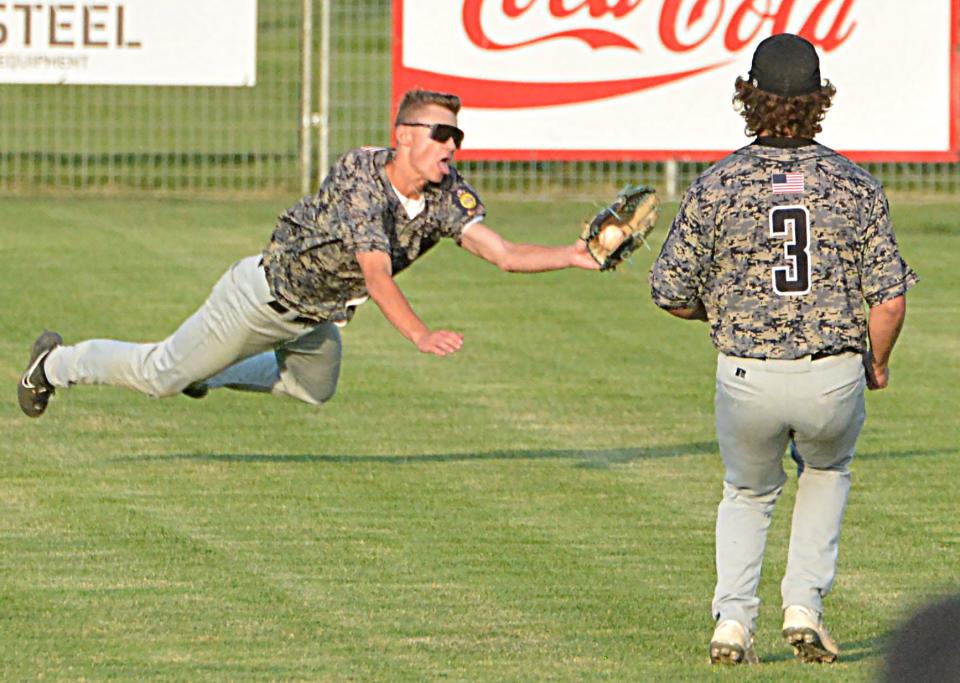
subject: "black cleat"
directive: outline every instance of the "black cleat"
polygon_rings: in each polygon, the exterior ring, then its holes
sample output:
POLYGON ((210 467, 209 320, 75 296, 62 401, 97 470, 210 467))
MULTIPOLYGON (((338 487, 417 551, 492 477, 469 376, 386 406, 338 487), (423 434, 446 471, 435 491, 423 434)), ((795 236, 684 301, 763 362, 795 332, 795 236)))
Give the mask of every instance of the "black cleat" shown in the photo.
POLYGON ((182 390, 182 393, 187 396, 194 399, 202 399, 206 397, 209 392, 209 387, 204 381, 198 381, 190 384, 182 390))
POLYGON ((23 412, 30 417, 38 417, 43 414, 46 409, 51 396, 55 393, 55 388, 49 382, 44 372, 44 362, 49 353, 55 348, 63 343, 62 337, 54 332, 44 331, 35 341, 32 347, 29 363, 18 384, 18 402, 23 412))

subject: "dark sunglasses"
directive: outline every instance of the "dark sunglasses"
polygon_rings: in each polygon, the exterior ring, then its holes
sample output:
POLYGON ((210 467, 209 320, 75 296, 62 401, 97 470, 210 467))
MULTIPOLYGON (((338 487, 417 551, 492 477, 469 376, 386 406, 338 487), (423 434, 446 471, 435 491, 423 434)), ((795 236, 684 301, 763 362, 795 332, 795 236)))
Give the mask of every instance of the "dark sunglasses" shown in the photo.
POLYGON ((452 138, 457 149, 460 148, 465 135, 463 131, 457 127, 449 124, 433 123, 433 124, 414 122, 402 122, 397 125, 401 125, 427 128, 430 130, 429 137, 433 140, 441 143, 445 143, 452 138))

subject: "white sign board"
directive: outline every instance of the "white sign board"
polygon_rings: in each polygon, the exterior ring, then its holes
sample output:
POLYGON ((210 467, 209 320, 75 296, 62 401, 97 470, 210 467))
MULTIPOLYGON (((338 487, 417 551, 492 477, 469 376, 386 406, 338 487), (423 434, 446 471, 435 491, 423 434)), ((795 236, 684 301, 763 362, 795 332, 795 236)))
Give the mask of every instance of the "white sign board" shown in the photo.
POLYGON ((56 0, 0 0, 0 83, 253 86, 256 79, 256 49, 257 9, 256 0, 56 0))
POLYGON ((821 57, 821 74, 838 88, 818 140, 859 160, 953 161, 957 160, 956 0, 579 0, 399 0, 394 3, 394 105, 407 88, 420 87, 459 94, 464 105, 459 121, 466 134, 461 159, 714 159, 748 142, 743 121, 730 105, 736 77, 747 75, 755 45, 774 33, 796 32, 814 43, 821 57))

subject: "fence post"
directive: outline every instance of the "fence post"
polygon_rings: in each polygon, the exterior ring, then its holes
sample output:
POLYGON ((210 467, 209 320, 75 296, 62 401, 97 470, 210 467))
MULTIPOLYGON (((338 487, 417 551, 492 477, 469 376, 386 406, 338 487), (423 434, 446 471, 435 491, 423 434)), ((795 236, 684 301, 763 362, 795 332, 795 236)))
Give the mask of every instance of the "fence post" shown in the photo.
POLYGON ((301 55, 300 140, 299 156, 300 160, 300 182, 301 196, 310 193, 312 138, 312 63, 313 15, 312 8, 313 0, 302 0, 301 55))
POLYGON ((321 49, 320 72, 320 111, 315 121, 319 127, 319 147, 317 177, 317 186, 321 184, 327 172, 330 162, 329 136, 330 124, 330 40, 331 0, 321 0, 321 49))
POLYGON ((664 173, 665 173, 665 193, 667 201, 672 201, 677 198, 678 182, 678 162, 675 158, 665 161, 664 173))

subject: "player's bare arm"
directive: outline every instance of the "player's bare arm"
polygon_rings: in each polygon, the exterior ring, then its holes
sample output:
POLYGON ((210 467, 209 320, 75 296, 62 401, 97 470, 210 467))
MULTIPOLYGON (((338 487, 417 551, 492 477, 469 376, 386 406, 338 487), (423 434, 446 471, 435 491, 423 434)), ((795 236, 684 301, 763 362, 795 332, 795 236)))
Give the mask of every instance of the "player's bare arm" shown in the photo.
POLYGON ((886 388, 889 382, 889 360, 894 346, 904 323, 906 311, 906 297, 902 295, 870 308, 868 330, 870 349, 864 357, 867 381, 867 385, 870 390, 880 390, 886 388))
POLYGON ((430 330, 416 314, 393 278, 390 257, 386 252, 360 252, 356 256, 364 277, 369 295, 377 304, 390 323, 405 337, 414 343, 421 352, 444 356, 451 354, 459 350, 463 344, 463 335, 445 330, 430 330))
POLYGON ((707 321, 707 316, 705 308, 701 300, 697 300, 696 305, 689 307, 672 308, 664 309, 674 316, 686 320, 707 321))
POLYGON ((551 246, 510 242, 482 223, 476 223, 467 230, 462 238, 461 245, 471 253, 491 263, 506 272, 520 272, 529 273, 542 272, 574 267, 590 270, 599 270, 599 265, 587 252, 585 243, 578 239, 574 244, 563 246, 551 246))

